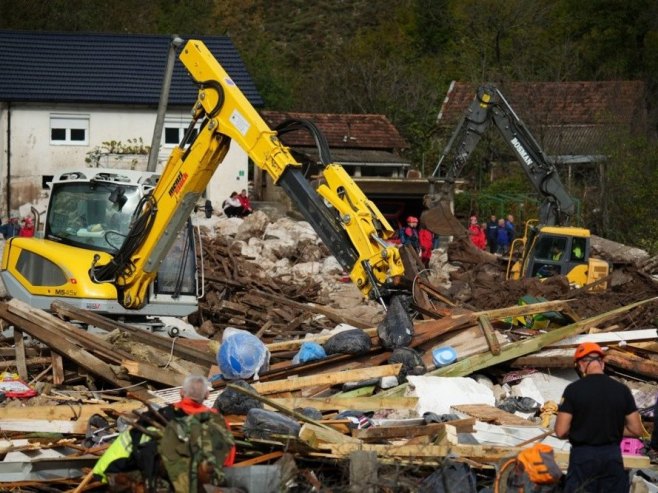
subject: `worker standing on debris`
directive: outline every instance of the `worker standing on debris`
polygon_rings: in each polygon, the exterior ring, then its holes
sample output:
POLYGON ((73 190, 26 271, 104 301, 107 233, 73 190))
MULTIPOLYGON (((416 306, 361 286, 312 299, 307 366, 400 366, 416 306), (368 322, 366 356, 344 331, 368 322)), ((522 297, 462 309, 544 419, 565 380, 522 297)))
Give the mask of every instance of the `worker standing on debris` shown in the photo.
POLYGON ((575 367, 581 379, 566 386, 559 408, 555 426, 555 433, 560 438, 568 438, 571 444, 571 448, 564 492, 629 492, 629 478, 624 469, 620 443, 624 436, 642 436, 642 423, 634 400, 628 387, 604 374, 604 352, 598 344, 586 342, 577 347, 574 357, 575 367))

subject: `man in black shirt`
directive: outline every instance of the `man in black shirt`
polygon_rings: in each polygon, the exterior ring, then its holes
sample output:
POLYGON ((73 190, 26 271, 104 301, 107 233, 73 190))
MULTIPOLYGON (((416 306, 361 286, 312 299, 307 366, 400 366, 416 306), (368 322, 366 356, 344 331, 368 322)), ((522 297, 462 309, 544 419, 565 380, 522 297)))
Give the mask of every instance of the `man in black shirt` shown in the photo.
POLYGON ((568 385, 565 390, 559 407, 555 428, 556 435, 560 438, 568 438, 571 444, 571 450, 564 492, 629 492, 628 474, 624 470, 620 444, 624 436, 642 436, 642 425, 640 416, 630 390, 623 384, 604 374, 604 352, 597 343, 584 343, 577 347, 574 359, 576 368, 582 378, 568 385))

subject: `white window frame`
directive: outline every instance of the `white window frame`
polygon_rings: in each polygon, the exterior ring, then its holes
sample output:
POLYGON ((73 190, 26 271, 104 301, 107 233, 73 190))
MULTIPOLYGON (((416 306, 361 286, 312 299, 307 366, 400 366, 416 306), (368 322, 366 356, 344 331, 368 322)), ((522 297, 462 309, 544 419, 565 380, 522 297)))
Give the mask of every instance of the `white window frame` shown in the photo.
MULTIPOLYGON (((172 117, 165 117, 165 120, 163 129, 161 142, 162 148, 167 149, 172 149, 180 144, 180 141, 184 135, 190 123, 191 119, 184 120, 180 118, 172 117), (166 143, 166 133, 167 129, 178 129, 178 134, 179 138, 176 143, 166 143)), ((197 132, 199 127, 197 123, 197 132)))
POLYGON ((89 145, 90 114, 51 114, 50 116, 49 133, 50 131, 49 139, 51 145, 85 146, 89 145), (65 129, 65 138, 61 140, 51 138, 53 129, 65 129), (83 130, 85 135, 83 140, 73 140, 71 137, 71 130, 83 130))

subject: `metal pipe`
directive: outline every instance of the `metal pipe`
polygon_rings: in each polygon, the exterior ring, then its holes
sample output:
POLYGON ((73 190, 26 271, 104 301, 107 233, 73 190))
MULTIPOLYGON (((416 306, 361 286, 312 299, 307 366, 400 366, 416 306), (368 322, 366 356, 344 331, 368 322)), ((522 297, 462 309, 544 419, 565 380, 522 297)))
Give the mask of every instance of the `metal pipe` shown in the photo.
POLYGON ((151 146, 148 158, 147 171, 152 172, 156 171, 158 157, 162 133, 164 125, 164 120, 167 107, 177 48, 179 48, 185 41, 175 34, 171 38, 165 70, 154 130, 151 146))
POLYGON ((6 186, 7 208, 7 217, 10 217, 11 213, 11 102, 7 102, 7 132, 6 157, 7 169, 6 186))

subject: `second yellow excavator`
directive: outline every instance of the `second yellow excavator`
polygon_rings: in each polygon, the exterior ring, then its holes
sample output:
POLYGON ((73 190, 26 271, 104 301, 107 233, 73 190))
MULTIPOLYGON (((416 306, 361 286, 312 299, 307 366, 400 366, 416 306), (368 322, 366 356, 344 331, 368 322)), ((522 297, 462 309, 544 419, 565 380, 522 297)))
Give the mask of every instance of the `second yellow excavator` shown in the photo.
MULTIPOLYGON (((506 277, 513 279, 528 277, 548 277, 554 275, 565 275, 573 286, 582 286, 594 283, 608 276, 609 268, 607 262, 591 257, 590 230, 566 226, 575 213, 575 202, 561 182, 556 166, 546 157, 539 144, 499 90, 492 85, 484 85, 479 87, 473 100, 463 115, 444 150, 430 180, 430 192, 424 199, 427 209, 420 218, 436 234, 450 234, 458 224, 450 209, 453 197, 455 180, 459 177, 471 154, 489 127, 493 125, 513 150, 526 175, 542 198, 538 220, 527 221, 524 236, 513 241, 510 252, 520 252, 520 258, 510 255, 506 277), (454 156, 441 180, 442 188, 437 193, 438 175, 444 160, 450 154, 454 156)), ((599 282, 595 287, 600 290, 606 288, 605 282, 599 282)))

